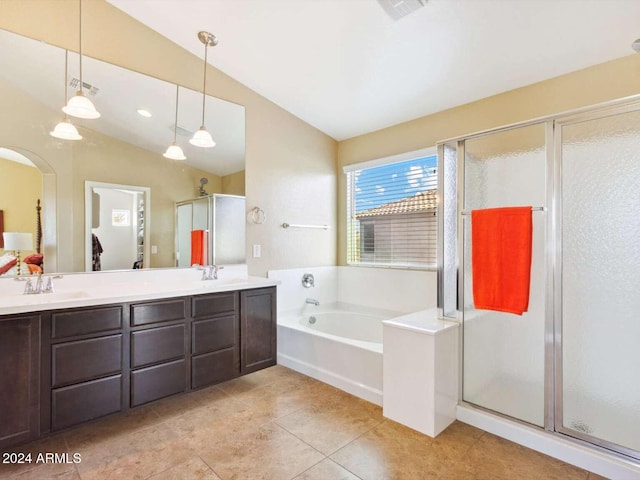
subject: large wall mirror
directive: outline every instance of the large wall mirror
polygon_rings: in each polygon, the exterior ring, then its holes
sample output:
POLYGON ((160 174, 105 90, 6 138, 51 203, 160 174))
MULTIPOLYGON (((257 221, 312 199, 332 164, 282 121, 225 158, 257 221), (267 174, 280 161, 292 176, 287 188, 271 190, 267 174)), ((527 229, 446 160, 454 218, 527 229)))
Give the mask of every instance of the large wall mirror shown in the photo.
MULTIPOLYGON (((67 98, 75 95, 79 81, 79 59, 78 54, 0 29, 0 198, 5 230, 37 234, 36 203, 39 198, 42 204, 42 247, 45 272, 87 271, 88 248, 87 223, 97 216, 86 212, 96 204, 85 201, 87 183, 117 185, 116 191, 133 197, 131 214, 120 213, 123 219, 130 214, 130 222, 139 222, 140 199, 130 192, 148 188, 149 200, 145 205, 145 248, 136 247, 138 251, 148 251, 144 259, 144 268, 165 268, 175 266, 175 203, 200 196, 205 185, 207 194, 245 195, 245 112, 243 106, 207 95, 205 103, 205 125, 216 143, 214 148, 197 148, 187 141, 201 125, 203 102, 201 93, 85 56, 82 65, 84 91, 101 114, 101 118, 90 120, 70 118, 83 138, 77 141, 56 139, 48 134, 64 117, 61 108, 67 98), (164 158, 163 154, 175 138, 188 159, 181 161, 164 158), (176 91, 178 95, 177 122, 176 117, 176 91)), ((112 218, 118 212, 100 212, 96 215, 112 218)), ((121 248, 101 241, 103 250, 121 248)), ((96 203, 110 206, 116 200, 96 203)), ((0 248, 0 255, 11 253, 0 248)))

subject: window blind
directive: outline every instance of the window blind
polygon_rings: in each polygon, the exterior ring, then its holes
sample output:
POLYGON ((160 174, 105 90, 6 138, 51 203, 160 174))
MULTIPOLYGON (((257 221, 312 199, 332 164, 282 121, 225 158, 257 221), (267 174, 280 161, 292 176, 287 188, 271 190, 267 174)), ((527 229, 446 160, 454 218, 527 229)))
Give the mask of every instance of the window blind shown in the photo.
POLYGON ((437 232, 437 156, 429 156, 421 158, 347 172, 347 210, 348 214, 347 237, 348 264, 420 267, 432 267, 436 265, 437 232))

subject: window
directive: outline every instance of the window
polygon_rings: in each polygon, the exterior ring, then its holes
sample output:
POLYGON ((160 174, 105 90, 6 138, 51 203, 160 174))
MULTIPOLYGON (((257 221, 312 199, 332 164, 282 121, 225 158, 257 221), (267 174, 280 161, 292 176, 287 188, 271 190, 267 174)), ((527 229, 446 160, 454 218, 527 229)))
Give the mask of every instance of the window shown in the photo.
POLYGON ((436 267, 437 229, 437 156, 430 155, 401 161, 357 169, 346 168, 347 172, 348 246, 347 251, 349 264, 398 266, 403 267, 436 267))

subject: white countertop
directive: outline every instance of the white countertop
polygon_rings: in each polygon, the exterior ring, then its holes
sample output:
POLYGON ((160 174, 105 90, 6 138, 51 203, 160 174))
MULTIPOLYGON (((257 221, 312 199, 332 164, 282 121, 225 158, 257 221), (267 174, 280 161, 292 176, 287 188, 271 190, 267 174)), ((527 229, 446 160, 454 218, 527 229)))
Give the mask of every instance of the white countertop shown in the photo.
MULTIPOLYGON (((4 315, 47 310, 129 302, 250 289, 278 285, 277 281, 247 275, 246 266, 229 266, 219 272, 219 280, 201 280, 202 272, 195 269, 156 269, 115 272, 106 272, 66 274, 60 279, 54 279, 55 293, 23 295, 25 282, 12 279, 0 279, 0 316, 4 315)), ((31 280, 35 284, 36 278, 31 280)))
POLYGON ((415 312, 388 320, 383 321, 383 325, 407 330, 422 334, 431 335, 436 335, 448 329, 460 326, 457 322, 438 318, 438 314, 437 309, 429 309, 415 312))

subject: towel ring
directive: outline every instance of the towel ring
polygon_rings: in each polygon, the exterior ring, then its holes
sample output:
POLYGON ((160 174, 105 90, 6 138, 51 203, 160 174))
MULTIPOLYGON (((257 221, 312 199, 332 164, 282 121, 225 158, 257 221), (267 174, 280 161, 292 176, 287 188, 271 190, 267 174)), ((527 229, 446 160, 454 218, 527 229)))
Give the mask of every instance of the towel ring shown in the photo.
POLYGON ((252 223, 257 224, 263 224, 266 220, 266 213, 260 208, 256 206, 251 210, 250 211, 248 215, 248 218, 252 223))

